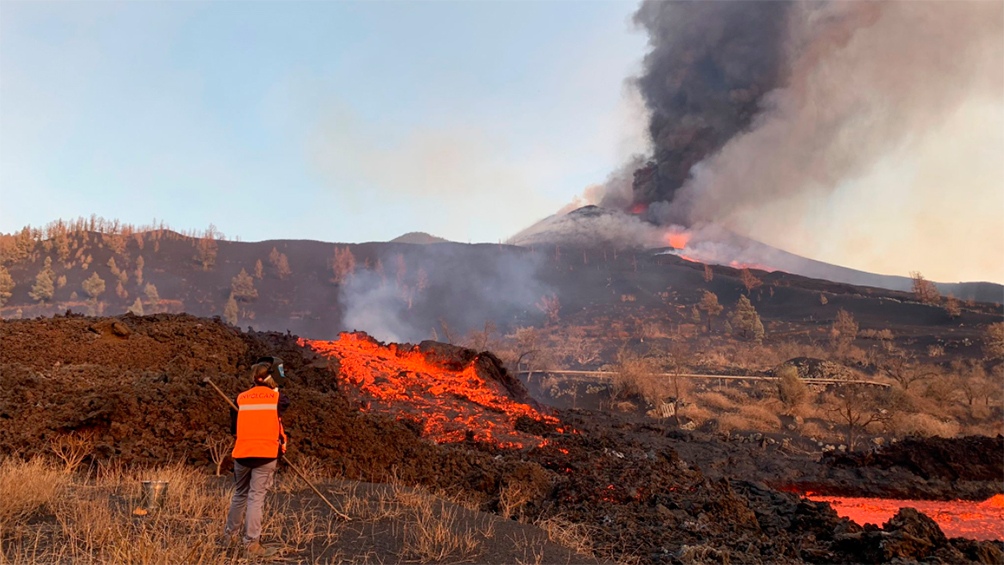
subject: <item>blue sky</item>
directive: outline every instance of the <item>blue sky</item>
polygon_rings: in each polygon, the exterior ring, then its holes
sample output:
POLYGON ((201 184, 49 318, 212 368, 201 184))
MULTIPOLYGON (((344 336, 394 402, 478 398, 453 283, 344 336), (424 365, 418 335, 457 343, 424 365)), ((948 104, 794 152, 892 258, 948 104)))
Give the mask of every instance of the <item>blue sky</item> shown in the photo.
POLYGON ((424 231, 459 241, 498 241, 560 208, 590 185, 600 182, 630 154, 644 149, 644 118, 622 82, 638 70, 647 39, 629 23, 635 2, 83 2, 4 2, 0 9, 0 233, 93 214, 141 226, 160 219, 177 229, 202 229, 212 223, 228 236, 250 241, 279 238, 353 242, 386 240, 409 231, 424 231))

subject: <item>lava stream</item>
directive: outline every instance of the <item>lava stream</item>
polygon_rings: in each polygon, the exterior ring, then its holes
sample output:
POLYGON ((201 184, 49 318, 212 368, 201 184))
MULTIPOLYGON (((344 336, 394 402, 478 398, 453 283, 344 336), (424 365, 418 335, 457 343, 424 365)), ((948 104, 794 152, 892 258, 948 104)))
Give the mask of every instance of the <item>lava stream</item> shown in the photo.
POLYGON ((529 444, 537 446, 544 442, 541 438, 516 430, 515 423, 520 417, 526 417, 554 428, 558 420, 510 397, 502 384, 479 374, 476 357, 462 369, 450 370, 429 361, 416 345, 407 349, 396 344, 383 345, 362 334, 342 333, 336 341, 301 340, 305 344, 322 355, 337 358, 340 363, 338 378, 352 397, 364 405, 364 409, 391 414, 398 418, 420 424, 423 436, 439 443, 458 442, 471 439, 505 448, 521 448, 529 444))
POLYGON ((979 540, 1004 540, 1004 495, 999 494, 982 502, 958 500, 950 501, 901 500, 893 499, 819 496, 811 494, 805 496, 813 501, 829 503, 837 512, 839 516, 848 518, 860 525, 867 523, 880 525, 889 520, 902 507, 912 507, 932 518, 939 526, 948 538, 961 537, 979 540))

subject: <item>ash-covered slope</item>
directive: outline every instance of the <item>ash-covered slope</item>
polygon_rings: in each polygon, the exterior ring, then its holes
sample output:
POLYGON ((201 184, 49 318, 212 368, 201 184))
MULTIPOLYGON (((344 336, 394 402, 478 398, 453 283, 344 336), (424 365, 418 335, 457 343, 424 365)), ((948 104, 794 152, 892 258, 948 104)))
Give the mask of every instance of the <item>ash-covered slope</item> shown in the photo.
MULTIPOLYGON (((800 256, 714 226, 705 226, 689 229, 678 226, 663 227, 647 221, 640 216, 615 209, 587 206, 563 214, 552 215, 519 232, 508 240, 509 244, 528 247, 560 245, 564 246, 654 249, 672 248, 673 243, 668 234, 678 235, 686 246, 668 251, 706 264, 749 267, 763 270, 780 271, 821 280, 900 291, 911 291, 913 281, 909 277, 872 273, 826 263, 800 256)), ((941 294, 950 294, 960 299, 1004 303, 1004 285, 986 282, 935 282, 941 294)))
MULTIPOLYGON (((16 286, 0 310, 3 319, 49 316, 68 311, 116 315, 131 310, 148 314, 163 312, 222 317, 236 326, 295 333, 315 339, 333 339, 342 331, 362 330, 384 341, 416 343, 426 339, 459 340, 492 324, 505 335, 518 327, 545 325, 544 298, 560 302, 560 322, 587 326, 602 316, 622 321, 650 315, 667 319, 699 302, 704 289, 716 293, 721 304, 733 304, 745 291, 738 267, 714 266, 714 282, 705 281, 702 264, 662 253, 669 250, 666 234, 633 217, 596 208, 587 208, 555 220, 570 223, 571 230, 543 229, 522 241, 536 241, 528 246, 444 243, 421 245, 394 243, 339 244, 314 241, 212 241, 165 232, 135 234, 130 238, 104 233, 79 233, 68 236, 65 261, 57 241, 26 242, 23 255, 7 255, 2 259, 16 286), (618 235, 606 236, 607 245, 584 245, 576 242, 592 237, 589 226, 622 226, 624 216, 632 220, 635 230, 664 241, 651 249, 626 249, 616 244, 618 235), (49 259, 52 295, 36 299, 34 291, 49 259), (554 233, 569 234, 561 243, 546 243, 554 233)), ((948 316, 943 305, 920 305, 910 293, 838 283, 778 271, 757 273, 764 286, 758 290, 756 307, 765 324, 782 323, 790 332, 813 329, 818 320, 831 320, 838 307, 851 312, 865 329, 893 329, 897 335, 924 336, 922 340, 898 345, 922 348, 931 343, 962 343, 975 356, 987 324, 1001 321, 999 306, 966 303, 957 317, 948 316), (820 294, 828 295, 830 307, 820 305, 820 294)), ((701 234, 692 233, 678 255, 701 249, 701 234)))

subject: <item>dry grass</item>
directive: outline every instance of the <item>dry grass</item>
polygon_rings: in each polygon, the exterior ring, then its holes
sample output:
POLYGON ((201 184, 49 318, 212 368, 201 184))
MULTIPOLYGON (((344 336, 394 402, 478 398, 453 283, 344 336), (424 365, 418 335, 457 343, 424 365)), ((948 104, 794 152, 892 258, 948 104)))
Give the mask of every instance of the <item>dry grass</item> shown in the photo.
POLYGON ((947 438, 956 436, 960 431, 961 427, 957 421, 949 419, 942 419, 926 413, 916 413, 912 414, 895 414, 888 424, 889 430, 898 436, 942 437, 947 438))
MULTIPOLYGON (((0 460, 0 548, 0 563, 218 563, 238 562, 240 552, 218 543, 232 488, 196 469, 175 465, 154 469, 132 470, 117 466, 100 467, 92 478, 64 474, 62 462, 37 458, 27 461, 9 457, 0 460), (153 479, 169 482, 163 506, 145 516, 133 515, 140 502, 141 481, 153 479)), ((363 493, 359 483, 346 481, 338 494, 344 511, 351 516, 353 524, 386 521, 401 543, 400 559, 419 562, 472 560, 482 553, 484 541, 495 536, 495 518, 485 515, 465 515, 469 511, 434 493, 397 484, 371 485, 363 493)), ((283 541, 287 552, 315 554, 318 548, 334 548, 346 526, 319 504, 299 504, 299 497, 267 497, 262 536, 283 541)), ((513 512, 525 503, 517 491, 510 493, 513 512)), ((471 509, 479 504, 472 498, 454 495, 451 500, 462 500, 471 509)), ((342 557, 356 563, 362 552, 342 557)), ((374 563, 383 560, 376 554, 372 554, 374 563)))
POLYGON ((730 562, 729 552, 726 550, 720 550, 709 546, 703 545, 689 546, 684 544, 676 555, 681 562, 687 565, 694 565, 717 564, 728 565, 730 562))
POLYGON ((703 407, 696 404, 689 404, 679 407, 677 412, 681 419, 690 421, 699 426, 703 425, 705 422, 714 417, 711 411, 703 407))
POLYGON ((486 516, 473 520, 460 516, 461 507, 473 511, 480 505, 476 497, 442 491, 435 494, 421 487, 410 487, 397 482, 391 483, 373 486, 367 494, 360 494, 360 483, 346 483, 341 493, 343 510, 355 521, 366 522, 391 521, 393 529, 400 526, 403 541, 401 557, 406 560, 422 562, 447 560, 456 561, 470 560, 481 553, 483 540, 494 536, 494 520, 486 516))
POLYGON ((578 554, 585 556, 593 556, 596 549, 593 542, 593 536, 585 524, 571 522, 562 516, 557 515, 535 522, 535 525, 545 531, 549 540, 572 550, 578 554))
POLYGON ((500 489, 499 502, 499 510, 500 514, 504 519, 517 518, 521 517, 523 507, 534 498, 535 493, 535 489, 530 488, 527 484, 517 481, 509 481, 500 489))
POLYGON ((817 441, 830 442, 835 442, 840 440, 842 436, 838 433, 814 421, 812 422, 806 422, 801 426, 800 431, 801 435, 817 441))
POLYGON ((179 466, 130 474, 120 469, 108 469, 94 480, 74 482, 78 477, 67 475, 55 464, 38 459, 28 461, 6 458, 0 465, 0 482, 5 501, 3 515, 15 520, 2 526, 3 560, 15 563, 67 562, 192 563, 218 563, 227 559, 211 535, 222 522, 221 510, 228 500, 222 491, 210 489, 194 470, 187 470, 179 466), (132 512, 139 500, 139 481, 153 477, 171 481, 163 508, 143 518, 133 516, 132 512), (8 504, 11 499, 18 500, 17 504, 8 504), (24 520, 31 515, 35 520, 24 520))
POLYGON ((732 412, 737 410, 739 406, 734 400, 723 394, 718 392, 702 392, 694 395, 695 400, 695 404, 707 409, 722 412, 732 412))
POLYGON ((454 560, 464 560, 474 558, 480 553, 482 539, 494 537, 494 522, 489 518, 482 519, 480 523, 473 527, 459 517, 456 509, 447 507, 431 495, 425 494, 412 498, 413 510, 406 518, 404 525, 404 547, 403 552, 406 557, 415 558, 423 562, 434 561, 441 561, 447 558, 454 560))
POLYGON ((6 535, 15 525, 24 521, 54 501, 69 482, 69 477, 57 470, 42 458, 34 458, 26 462, 8 458, 0 462, 0 498, 3 502, 0 506, 0 531, 6 540, 6 535))

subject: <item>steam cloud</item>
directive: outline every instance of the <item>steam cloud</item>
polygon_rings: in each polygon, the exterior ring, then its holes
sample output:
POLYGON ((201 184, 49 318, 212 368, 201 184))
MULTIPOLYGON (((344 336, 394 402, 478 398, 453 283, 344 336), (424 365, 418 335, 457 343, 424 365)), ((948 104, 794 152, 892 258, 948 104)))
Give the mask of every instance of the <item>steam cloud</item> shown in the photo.
POLYGON ((655 145, 654 163, 635 172, 632 202, 651 205, 654 217, 665 223, 729 222, 737 215, 784 199, 822 197, 869 170, 879 159, 940 124, 973 99, 1001 103, 1004 80, 1004 4, 995 2, 679 2, 645 0, 634 19, 649 32, 651 49, 637 84, 652 113, 649 130, 655 145))
POLYGON ((451 336, 455 341, 471 330, 482 329, 488 320, 497 323, 501 332, 514 323, 521 323, 527 316, 538 317, 542 314, 533 305, 552 290, 537 278, 542 259, 528 251, 485 244, 469 246, 446 244, 435 245, 402 247, 400 251, 383 253, 379 259, 385 272, 379 273, 372 269, 360 269, 341 287, 339 299, 344 308, 342 326, 347 330, 360 329, 383 341, 416 342, 434 337, 444 342, 451 336))

